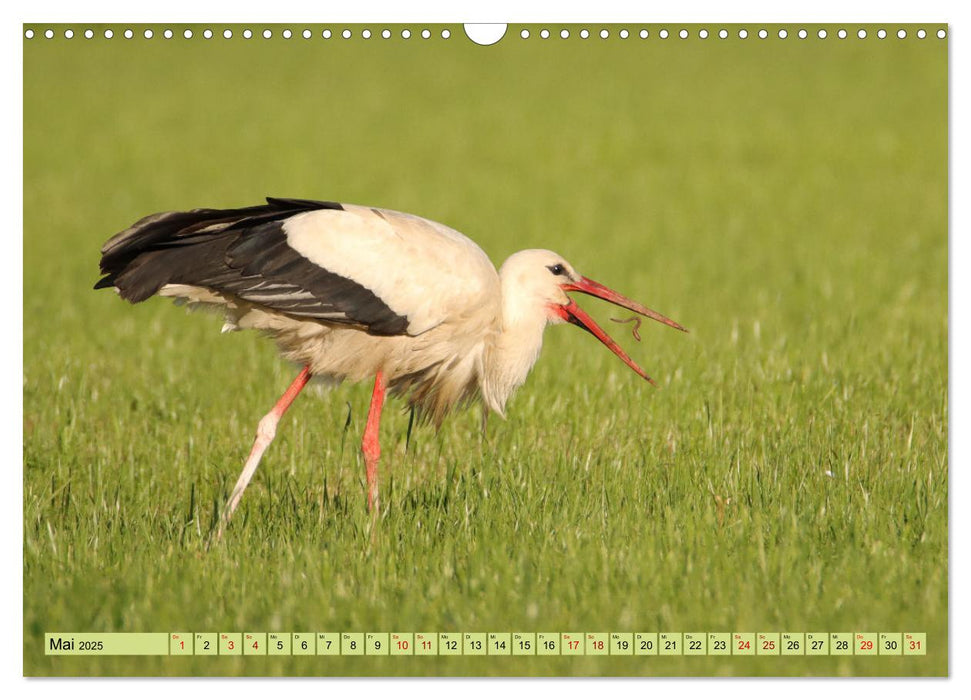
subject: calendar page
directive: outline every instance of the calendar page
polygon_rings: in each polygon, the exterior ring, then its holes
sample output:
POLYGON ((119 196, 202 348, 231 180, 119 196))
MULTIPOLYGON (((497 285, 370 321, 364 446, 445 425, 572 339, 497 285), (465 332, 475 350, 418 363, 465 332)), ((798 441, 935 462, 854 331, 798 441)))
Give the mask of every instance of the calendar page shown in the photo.
POLYGON ((948 672, 948 25, 937 23, 333 23, 24 23, 23 41, 23 673, 28 676, 946 676, 948 672))

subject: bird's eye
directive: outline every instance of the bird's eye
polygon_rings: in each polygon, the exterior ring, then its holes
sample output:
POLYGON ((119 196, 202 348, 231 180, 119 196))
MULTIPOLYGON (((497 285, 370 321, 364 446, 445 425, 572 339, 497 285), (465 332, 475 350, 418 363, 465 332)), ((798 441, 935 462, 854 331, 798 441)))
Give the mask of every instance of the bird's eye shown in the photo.
POLYGON ((547 267, 551 272, 553 274, 557 276, 565 273, 565 269, 563 265, 558 263, 559 264, 552 265, 547 267))

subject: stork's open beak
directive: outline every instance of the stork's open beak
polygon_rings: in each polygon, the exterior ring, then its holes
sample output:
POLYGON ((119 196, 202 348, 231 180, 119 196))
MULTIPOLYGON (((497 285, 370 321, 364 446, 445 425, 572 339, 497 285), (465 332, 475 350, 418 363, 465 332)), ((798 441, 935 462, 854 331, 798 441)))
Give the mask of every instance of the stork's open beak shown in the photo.
MULTIPOLYGON (((624 296, 597 282, 582 276, 579 281, 566 283, 561 286, 564 291, 577 291, 602 299, 687 333, 685 328, 672 320, 624 296)), ((596 337, 636 373, 655 386, 656 384, 599 325, 571 299, 568 304, 556 307, 554 311, 565 320, 586 330, 596 337)))

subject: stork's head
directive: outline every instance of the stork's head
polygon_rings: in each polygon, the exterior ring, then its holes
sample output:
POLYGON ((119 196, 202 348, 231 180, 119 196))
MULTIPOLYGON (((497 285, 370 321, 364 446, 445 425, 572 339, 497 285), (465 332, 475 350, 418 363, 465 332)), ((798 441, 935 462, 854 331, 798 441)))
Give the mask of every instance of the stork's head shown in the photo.
POLYGON ((503 288, 504 313, 508 316, 542 313, 548 323, 569 322, 591 333, 639 375, 653 384, 654 382, 594 320, 580 308, 566 292, 581 292, 607 301, 682 331, 687 330, 670 319, 580 274, 561 256, 551 251, 538 249, 521 251, 507 258, 500 271, 503 288))

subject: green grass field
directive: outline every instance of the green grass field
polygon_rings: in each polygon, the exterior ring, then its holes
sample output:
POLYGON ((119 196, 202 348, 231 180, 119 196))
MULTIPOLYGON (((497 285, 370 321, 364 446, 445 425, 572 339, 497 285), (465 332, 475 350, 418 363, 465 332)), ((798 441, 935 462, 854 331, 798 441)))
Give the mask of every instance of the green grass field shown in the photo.
POLYGON ((475 47, 453 26, 451 39, 288 39, 210 39, 142 39, 85 39, 24 41, 24 673, 30 675, 938 675, 947 674, 948 420, 947 45, 938 39, 828 39, 748 40, 651 39, 519 39, 517 26, 496 47, 475 47), (219 335, 220 319, 155 300, 133 307, 93 286, 103 240, 145 214, 168 209, 257 204, 264 195, 333 199, 409 211, 452 225, 479 242, 497 264, 520 247, 552 247, 583 272, 684 323, 690 335, 645 322, 640 345, 601 302, 584 303, 661 385, 653 390, 588 335, 566 326, 548 329, 544 354, 504 420, 492 419, 483 438, 477 410, 453 415, 439 432, 421 427, 406 447, 408 416, 392 401, 383 427, 382 514, 374 528, 365 511, 364 471, 358 448, 370 387, 348 386, 302 395, 284 421, 221 546, 205 544, 251 444, 256 424, 297 372, 255 334, 219 335), (55 631, 426 631, 925 631, 927 657, 644 658, 56 658, 43 655, 43 634, 55 631))

